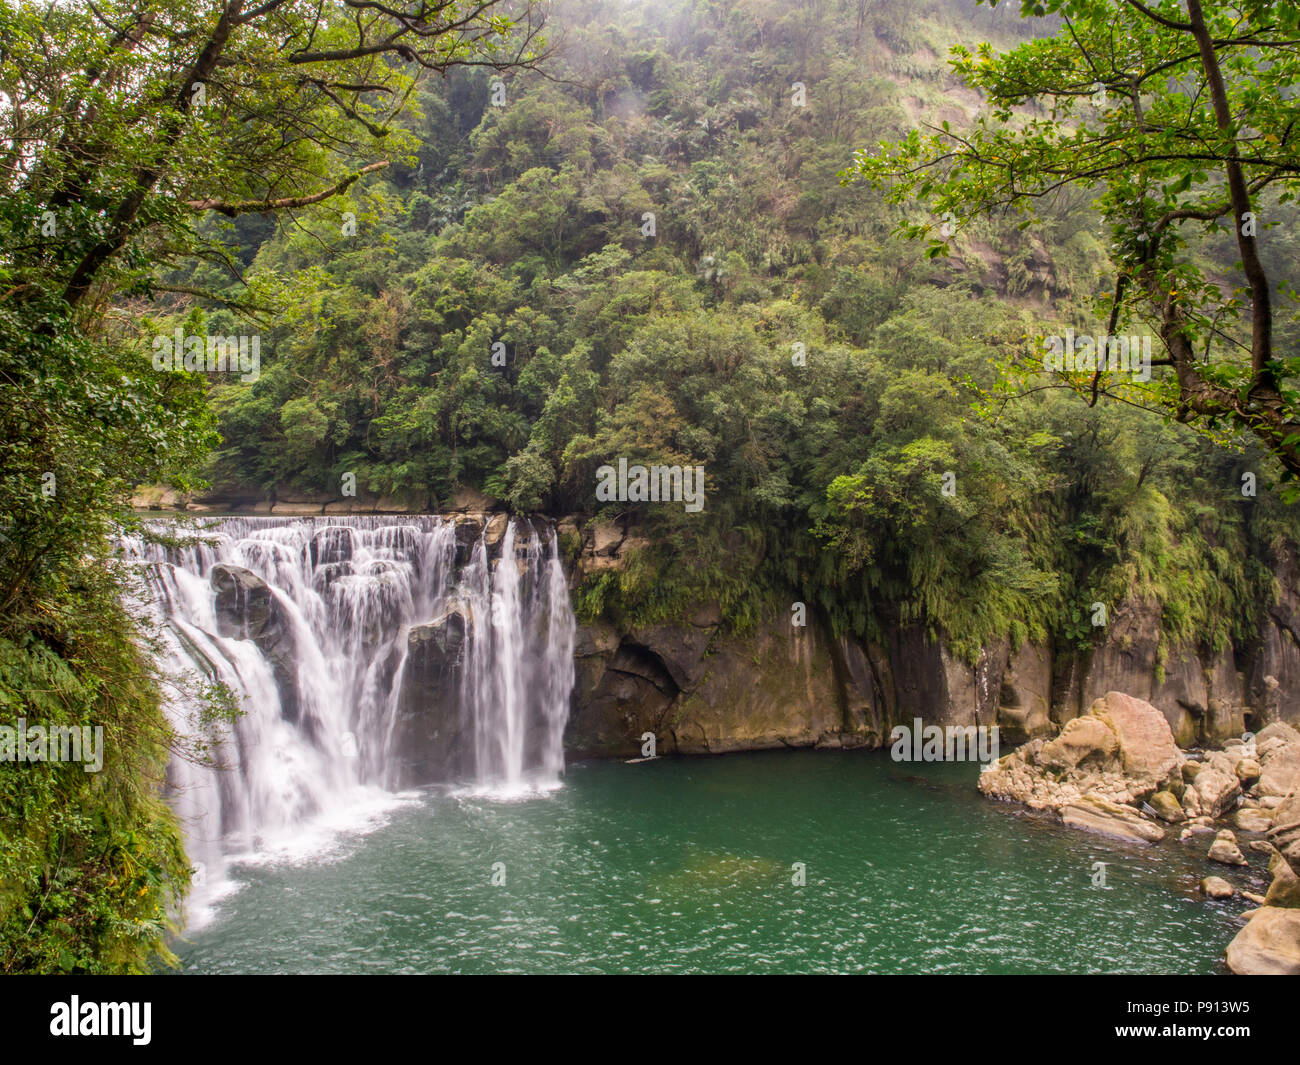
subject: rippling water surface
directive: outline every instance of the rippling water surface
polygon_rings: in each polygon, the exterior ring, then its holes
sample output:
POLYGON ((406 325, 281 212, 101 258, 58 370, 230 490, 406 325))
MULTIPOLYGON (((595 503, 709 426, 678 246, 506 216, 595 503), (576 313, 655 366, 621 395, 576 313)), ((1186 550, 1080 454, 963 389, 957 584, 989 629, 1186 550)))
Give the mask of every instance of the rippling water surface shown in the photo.
MULTIPOLYGON (((541 797, 513 802, 443 790, 415 793, 364 832, 341 832, 314 854, 236 868, 240 888, 219 902, 212 919, 176 946, 185 972, 291 973, 702 972, 1214 973, 1225 971, 1221 959, 1245 902, 1209 903, 1196 894, 1198 879, 1219 870, 1202 859, 1212 836, 1140 849, 1082 834, 977 796, 974 765, 898 765, 882 752, 770 752, 710 758, 664 759, 642 764, 592 763, 569 766, 563 788, 541 797), (1106 888, 1091 886, 1096 861, 1106 863, 1106 888), (795 887, 796 863, 802 863, 807 883, 795 887)), ((1252 853, 1247 874, 1227 873, 1240 886, 1264 889, 1264 856, 1252 853)))

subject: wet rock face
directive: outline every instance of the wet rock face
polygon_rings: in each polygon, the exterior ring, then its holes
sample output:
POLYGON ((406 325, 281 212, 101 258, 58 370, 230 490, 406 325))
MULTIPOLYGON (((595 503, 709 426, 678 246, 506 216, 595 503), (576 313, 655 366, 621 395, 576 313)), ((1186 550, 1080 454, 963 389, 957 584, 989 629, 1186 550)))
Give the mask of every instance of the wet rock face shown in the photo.
POLYGON ((352 560, 354 552, 353 530, 346 526, 332 526, 320 530, 313 535, 310 545, 310 556, 313 569, 323 566, 347 563, 352 560))
POLYGON ((1231 647, 1217 652, 1186 644, 1176 644, 1160 655, 1161 607, 1156 601, 1135 599, 1121 603, 1111 616, 1099 643, 1090 651, 1055 662, 1057 696, 1054 711, 1061 722, 1085 712, 1095 700, 1110 691, 1122 691, 1152 704, 1162 712, 1179 746, 1215 743, 1243 732, 1246 726, 1246 698, 1243 678, 1237 671, 1231 647))
MULTIPOLYGON (((1280 716, 1300 719, 1300 594, 1286 593, 1270 614, 1260 647, 1213 648, 1187 643, 1161 648, 1161 604, 1136 598, 1117 605, 1095 647, 1083 653, 1030 642, 1012 649, 1006 639, 984 647, 974 663, 955 657, 947 640, 918 625, 886 624, 878 644, 819 630, 834 667, 834 692, 842 718, 837 734, 878 747, 893 725, 920 719, 927 725, 998 725, 1002 744, 1012 746, 1051 737, 1110 691, 1121 692, 1158 708, 1178 746, 1213 746, 1280 716), (1257 699, 1246 679, 1255 676, 1264 695, 1257 699), (1293 696, 1279 696, 1280 675, 1293 696)), ((579 684, 606 685, 605 690, 575 693, 575 714, 588 722, 570 736, 578 754, 625 753, 625 746, 610 747, 610 738, 636 722, 656 721, 669 703, 698 683, 696 675, 682 672, 698 665, 697 636, 685 619, 675 619, 650 633, 616 633, 616 639, 635 645, 669 675, 678 690, 665 692, 664 685, 605 677, 613 651, 578 656, 579 684)), ((571 515, 556 526, 572 544, 572 583, 605 570, 622 570, 647 542, 628 515, 605 523, 571 515)), ((792 710, 791 734, 810 726, 799 710, 792 710)), ((1291 589, 1300 579, 1288 581, 1285 559, 1274 566, 1282 584, 1291 589)))
POLYGON ((396 771, 397 787, 411 787, 472 777, 475 758, 472 723, 463 711, 459 687, 467 640, 475 620, 467 604, 453 602, 440 616, 427 623, 409 628, 406 661, 399 692, 392 748, 400 760, 396 771))
POLYGON ((260 576, 245 568, 227 564, 216 564, 208 578, 215 592, 214 605, 218 634, 230 638, 252 640, 270 664, 280 699, 281 715, 290 722, 300 724, 301 713, 296 646, 291 623, 266 582, 260 576))
POLYGON ((218 635, 239 639, 255 639, 261 636, 272 622, 273 598, 269 585, 258 575, 245 568, 226 564, 218 564, 213 567, 210 577, 210 582, 216 594, 215 605, 218 635))
POLYGON ((1267 722, 1279 720, 1300 721, 1300 566, 1295 547, 1288 545, 1277 552, 1270 560, 1279 592, 1276 602, 1271 605, 1263 621, 1260 637, 1250 668, 1248 691, 1252 703, 1261 708, 1258 719, 1267 722))
POLYGON ((860 707, 846 714, 840 667, 831 651, 832 642, 813 616, 806 626, 792 626, 790 615, 773 616, 744 637, 723 632, 717 604, 706 604, 684 622, 618 631, 607 625, 579 626, 576 643, 577 681, 565 741, 566 750, 577 756, 639 756, 644 733, 654 733, 657 753, 706 753, 786 747, 879 745, 880 734, 872 716, 860 707))
POLYGON ((1052 689, 1052 657, 1047 648, 1026 643, 1010 655, 1000 686, 997 722, 1004 742, 1014 745, 1053 733, 1054 729, 1050 714, 1052 689))

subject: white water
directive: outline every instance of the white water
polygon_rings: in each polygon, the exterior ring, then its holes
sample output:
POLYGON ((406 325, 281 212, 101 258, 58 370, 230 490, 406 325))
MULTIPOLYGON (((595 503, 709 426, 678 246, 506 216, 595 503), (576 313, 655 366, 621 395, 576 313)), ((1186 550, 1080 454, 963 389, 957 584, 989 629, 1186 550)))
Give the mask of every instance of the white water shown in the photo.
MULTIPOLYGON (((141 604, 154 624, 159 669, 168 679, 166 706, 172 723, 191 748, 189 756, 174 755, 168 768, 168 793, 185 831, 189 855, 197 870, 193 917, 202 920, 205 905, 230 888, 225 875, 233 862, 325 857, 343 838, 382 823, 384 811, 412 796, 394 791, 394 726, 405 669, 408 629, 438 616, 453 600, 469 607, 472 619, 460 662, 459 710, 472 724, 474 774, 462 783, 488 795, 512 798, 556 787, 563 767, 562 737, 573 683, 573 617, 553 531, 539 537, 528 524, 509 523, 496 558, 480 535, 465 565, 457 571, 455 525, 436 518, 228 518, 202 521, 196 526, 205 543, 167 548, 134 536, 121 540, 122 554, 144 574, 141 604), (221 634, 212 575, 217 564, 246 568, 266 582, 293 653, 280 658, 297 694, 286 699, 271 659, 253 639, 221 634), (195 688, 217 680, 229 688, 243 712, 233 723, 204 720, 195 688)), ((193 532, 186 523, 159 522, 155 528, 170 535, 193 532)))

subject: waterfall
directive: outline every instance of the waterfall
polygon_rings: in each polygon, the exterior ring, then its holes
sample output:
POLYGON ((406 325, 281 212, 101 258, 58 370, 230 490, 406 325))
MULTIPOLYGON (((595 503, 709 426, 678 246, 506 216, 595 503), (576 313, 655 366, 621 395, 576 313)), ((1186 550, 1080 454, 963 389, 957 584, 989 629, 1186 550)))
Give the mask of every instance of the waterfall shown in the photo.
POLYGON ((138 606, 148 620, 168 715, 189 756, 173 755, 167 774, 167 794, 184 827, 199 881, 219 876, 230 860, 295 844, 311 850, 317 829, 355 822, 393 804, 410 785, 456 783, 511 798, 556 787, 563 767, 562 739, 574 677, 574 622, 554 530, 526 522, 428 517, 237 518, 147 523, 173 543, 123 535, 119 552, 142 576, 138 606), (226 686, 242 712, 231 722, 211 721, 195 691, 214 682, 226 686))

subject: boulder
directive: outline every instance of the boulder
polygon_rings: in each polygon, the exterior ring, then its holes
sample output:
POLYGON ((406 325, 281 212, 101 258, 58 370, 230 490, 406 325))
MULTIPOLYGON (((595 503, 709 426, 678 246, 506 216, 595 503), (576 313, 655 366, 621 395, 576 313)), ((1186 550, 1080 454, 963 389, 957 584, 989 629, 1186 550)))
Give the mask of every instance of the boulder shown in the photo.
POLYGON ((1038 763, 1046 768, 1067 771, 1092 766, 1100 769, 1113 759, 1119 748, 1119 741, 1113 729, 1105 722, 1094 716, 1084 716, 1068 722, 1059 736, 1043 745, 1038 763))
POLYGON ((1183 757, 1175 743, 1173 733, 1163 715, 1151 704, 1116 691, 1110 691, 1091 706, 1089 713, 1108 724, 1117 737, 1125 775, 1133 779, 1158 784, 1165 781, 1181 764, 1183 757))
POLYGON ((1153 843, 1162 840, 1166 833, 1131 807, 1112 802, 1096 794, 1089 794, 1061 808, 1062 821, 1069 827, 1080 829, 1124 840, 1145 843, 1153 843))
POLYGON ((1152 796, 1149 801, 1156 816, 1162 821, 1172 824, 1180 823, 1188 818, 1182 806, 1171 791, 1159 791, 1152 796))
POLYGON ((1240 830, 1253 833, 1263 833, 1268 831, 1272 823, 1272 817, 1267 811, 1252 807, 1244 807, 1237 811, 1233 818, 1235 826, 1240 830))
POLYGON ((1204 877, 1200 882, 1200 891, 1209 898, 1221 899, 1232 898, 1235 893, 1235 889, 1228 881, 1216 876, 1204 877))
POLYGON ((1292 742, 1277 746, 1260 744, 1261 766, 1257 788, 1261 796, 1285 796, 1300 787, 1300 742, 1292 742))
POLYGON ((1231 831, 1225 829, 1218 833, 1207 855, 1208 859, 1223 864, 1238 866, 1247 866, 1248 862, 1238 847, 1235 836, 1231 831))
POLYGON ((590 552, 596 556, 613 556, 625 537, 624 530, 614 523, 594 522, 589 526, 590 552))
POLYGON ((1226 956, 1228 966, 1235 973, 1241 975, 1300 975, 1300 910, 1266 906, 1256 912, 1228 946, 1226 956))
MULTIPOLYGON (((1088 794, 1116 803, 1133 805, 1160 791, 1180 785, 1176 775, 1183 759, 1164 716, 1152 705, 1115 691, 1096 701, 1086 715, 1067 722, 1060 735, 1051 741, 1035 740, 999 760, 994 767, 980 775, 979 789, 987 795, 1023 802, 1036 809, 1060 809, 1088 794)), ((1188 810, 1189 817, 1199 813, 1199 809, 1188 810)))
POLYGON ((1209 764, 1202 766, 1190 790, 1195 790, 1201 812, 1207 816, 1220 817, 1233 808, 1241 794, 1240 782, 1234 773, 1209 764))
POLYGON ((1264 900, 1266 905, 1288 908, 1300 908, 1300 878, 1285 859, 1275 851, 1270 858, 1269 870, 1273 878, 1264 900))
POLYGON ((1268 834, 1269 840, 1296 873, 1300 876, 1300 791, 1293 791, 1272 812, 1273 822, 1268 834))

